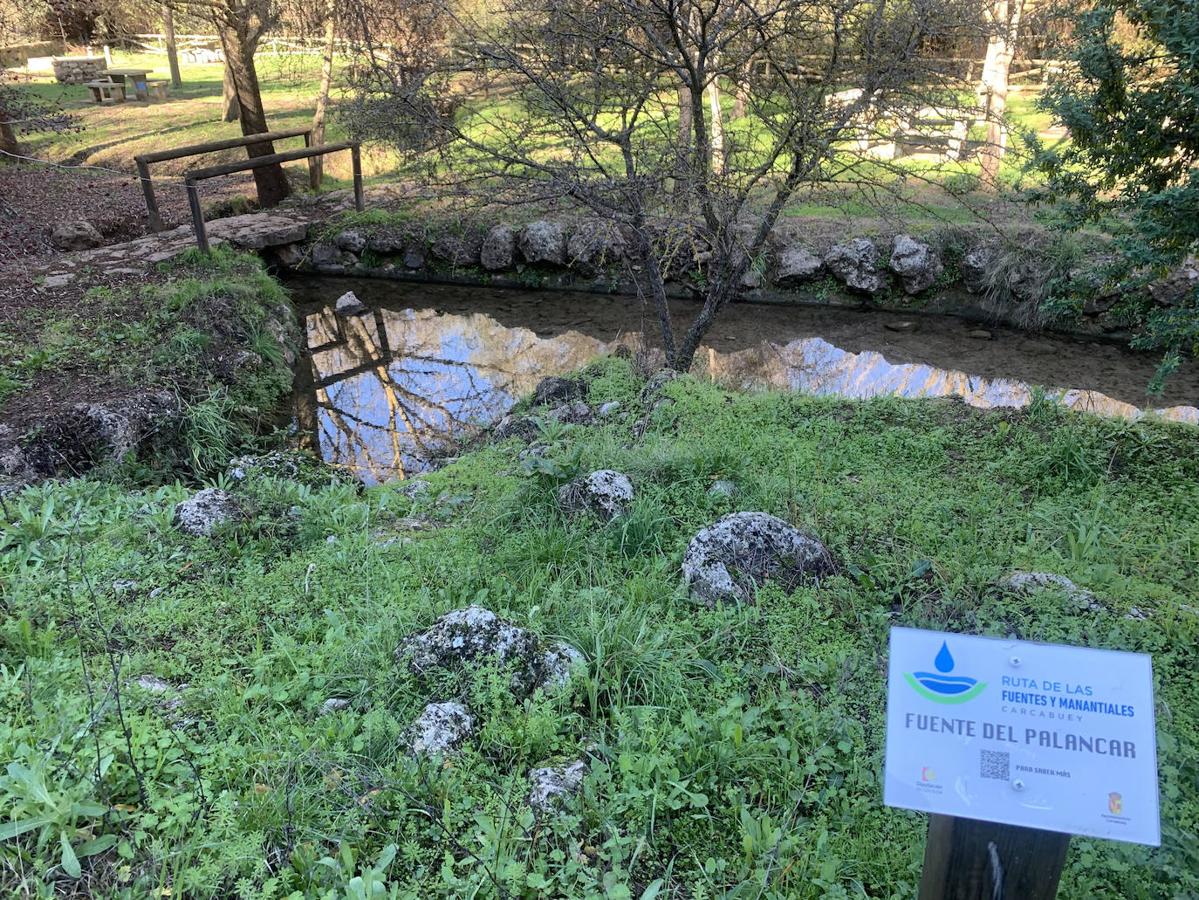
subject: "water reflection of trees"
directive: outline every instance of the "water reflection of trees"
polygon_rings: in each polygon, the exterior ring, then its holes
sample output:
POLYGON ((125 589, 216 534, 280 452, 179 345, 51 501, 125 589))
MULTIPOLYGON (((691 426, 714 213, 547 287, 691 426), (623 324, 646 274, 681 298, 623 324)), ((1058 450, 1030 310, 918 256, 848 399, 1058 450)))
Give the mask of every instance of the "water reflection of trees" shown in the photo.
POLYGON ((430 311, 376 309, 362 316, 340 317, 325 309, 308 317, 306 327, 310 361, 297 390, 297 415, 304 445, 318 451, 334 465, 344 466, 369 482, 405 477, 503 413, 544 375, 572 370, 604 350, 604 343, 573 332, 543 341, 526 329, 505 327, 483 315, 443 315, 430 311))

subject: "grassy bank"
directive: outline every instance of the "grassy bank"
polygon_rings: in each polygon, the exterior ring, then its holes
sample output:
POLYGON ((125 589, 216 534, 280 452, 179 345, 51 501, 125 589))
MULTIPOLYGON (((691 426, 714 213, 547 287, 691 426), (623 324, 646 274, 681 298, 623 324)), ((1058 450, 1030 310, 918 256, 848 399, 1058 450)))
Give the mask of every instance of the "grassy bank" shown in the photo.
POLYGON ((518 439, 480 449, 430 477, 423 495, 390 485, 363 491, 312 470, 296 481, 259 473, 232 486, 247 515, 210 538, 184 537, 170 523, 182 486, 133 491, 91 479, 38 488, 7 502, 1 534, 0 751, 12 762, 0 783, 6 822, 33 823, 0 845, 0 881, 9 893, 71 892, 141 896, 374 896, 428 896, 617 897, 912 897, 919 874, 925 817, 881 807, 886 629, 894 623, 1154 653, 1163 811, 1161 850, 1075 838, 1064 874, 1061 897, 1173 897, 1199 893, 1199 703, 1194 686, 1199 630, 1193 599, 1199 587, 1199 449, 1192 429, 1091 420, 1042 403, 1022 413, 980 413, 952 403, 887 400, 857 403, 779 395, 733 395, 688 378, 667 385, 669 403, 648 411, 628 363, 609 359, 591 370, 591 403, 620 400, 622 412, 598 427, 544 426, 542 460, 524 463, 518 439), (768 584, 754 605, 703 608, 680 589, 680 555, 696 529, 737 508, 768 510, 821 536, 841 562, 839 575, 789 595, 768 584), (587 666, 566 692, 514 701, 501 674, 479 669, 457 683, 420 683, 393 657, 398 642, 442 613, 474 602, 581 650, 587 666), (460 690, 480 721, 460 753, 436 765, 412 760, 402 734, 427 702, 460 690), (565 478, 600 467, 627 471, 638 489, 631 512, 609 525, 562 516, 553 497, 565 478), (529 769, 581 757, 588 767, 581 795, 558 816, 536 819, 526 804, 529 769), (1096 593, 1098 608, 1085 610, 1053 590, 1013 597, 994 586, 1013 567, 1061 573, 1096 593), (708 493, 715 478, 735 481, 736 499, 708 493), (319 715, 328 698, 348 700, 348 709, 319 715))
MULTIPOLYGON (((23 442, 49 440, 48 456, 72 461, 79 455, 70 444, 78 434, 76 405, 103 404, 122 415, 126 401, 158 391, 173 396, 179 418, 162 426, 152 458, 106 461, 141 468, 130 473, 141 481, 186 474, 205 476, 219 471, 231 454, 251 447, 257 434, 271 427, 292 385, 288 356, 297 350, 294 317, 283 288, 268 275, 258 257, 221 250, 208 257, 190 252, 151 271, 82 269, 70 283, 48 291, 22 289, 0 290, 0 424, 23 442)), ((41 475, 72 473, 70 463, 41 475)))

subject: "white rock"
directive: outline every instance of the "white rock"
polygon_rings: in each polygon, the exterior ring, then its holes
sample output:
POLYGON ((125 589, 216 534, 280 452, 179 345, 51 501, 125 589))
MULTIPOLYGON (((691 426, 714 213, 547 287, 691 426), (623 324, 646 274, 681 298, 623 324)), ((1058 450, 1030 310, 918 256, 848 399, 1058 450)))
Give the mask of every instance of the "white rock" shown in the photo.
POLYGON ((414 756, 429 757, 442 755, 452 752, 474 732, 474 720, 468 709, 462 704, 457 702, 429 703, 410 727, 407 734, 407 742, 414 756))

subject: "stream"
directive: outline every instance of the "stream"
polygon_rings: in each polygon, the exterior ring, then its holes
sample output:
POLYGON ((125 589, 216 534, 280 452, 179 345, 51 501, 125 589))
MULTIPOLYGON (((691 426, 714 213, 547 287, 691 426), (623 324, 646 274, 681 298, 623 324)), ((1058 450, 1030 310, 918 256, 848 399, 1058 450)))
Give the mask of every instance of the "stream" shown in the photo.
MULTIPOLYGON (((348 278, 295 279, 288 286, 303 319, 307 351, 297 368, 295 408, 301 443, 369 483, 411 476, 480 428, 495 422, 546 375, 567 374, 621 344, 634 347, 657 341, 657 317, 634 297, 431 285, 348 278), (345 317, 333 313, 334 300, 350 289, 370 308, 364 315, 345 317)), ((744 303, 725 310, 697 355, 694 373, 735 389, 772 388, 859 398, 887 395, 910 397, 958 397, 976 408, 1020 407, 1030 402, 1034 385, 1044 386, 1065 405, 1103 415, 1134 419, 1150 408, 1167 419, 1199 424, 1199 367, 1191 360, 1168 381, 1163 397, 1148 398, 1145 391, 1158 359, 1114 344, 980 325, 952 317, 744 303)), ((672 313, 685 323, 696 312, 696 304, 678 300, 672 313)))

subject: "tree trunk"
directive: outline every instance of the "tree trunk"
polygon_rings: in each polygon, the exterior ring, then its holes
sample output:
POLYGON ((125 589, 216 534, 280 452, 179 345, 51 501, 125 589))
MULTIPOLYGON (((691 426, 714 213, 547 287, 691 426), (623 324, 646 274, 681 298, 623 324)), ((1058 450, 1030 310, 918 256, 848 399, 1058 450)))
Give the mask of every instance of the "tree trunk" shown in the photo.
POLYGON ((990 37, 983 69, 981 89, 983 93, 987 135, 986 142, 981 152, 981 179, 984 186, 993 189, 997 186, 999 172, 1006 147, 1006 132, 1004 120, 1009 83, 1009 73, 1019 31, 1023 0, 996 0, 993 10, 995 33, 990 37))
MULTIPOLYGON (((324 142, 325 134, 325 123, 331 85, 336 39, 336 0, 328 0, 325 11, 324 54, 322 60, 321 77, 313 119, 311 141, 314 146, 324 142)), ((311 186, 314 191, 319 189, 323 174, 323 157, 318 156, 311 159, 310 168, 311 186)))
POLYGON ((19 145, 14 130, 11 125, 4 121, 5 114, 0 108, 0 153, 7 154, 19 154, 19 145))
POLYGON ((169 6, 163 6, 163 26, 169 67, 172 86, 179 89, 182 85, 173 20, 173 12, 169 6))
POLYGON ((710 136, 712 164, 713 173, 721 173, 725 172, 723 119, 720 102, 720 92, 717 80, 714 76, 708 85, 707 92, 711 122, 710 136))
POLYGON ((738 70, 736 83, 734 87, 734 102, 732 112, 732 119, 737 120, 742 119, 747 115, 749 99, 749 89, 748 85, 749 75, 749 63, 738 70))
POLYGON ((686 190, 691 174, 691 167, 692 126, 693 122, 691 93, 688 86, 682 84, 677 91, 679 114, 677 141, 677 159, 674 191, 677 196, 686 190))
MULTIPOLYGON (((269 132, 254 60, 254 50, 258 41, 225 27, 221 34, 228 69, 232 74, 240 110, 241 132, 246 136, 269 132)), ((290 189, 281 164, 271 164, 253 170, 260 205, 265 208, 275 206, 288 196, 290 189)), ((275 152, 271 142, 248 145, 247 152, 250 158, 269 155, 275 152)))
POLYGON ((222 94, 223 92, 223 105, 222 120, 226 122, 236 121, 240 117, 240 112, 235 83, 228 59, 226 59, 224 70, 222 94))

